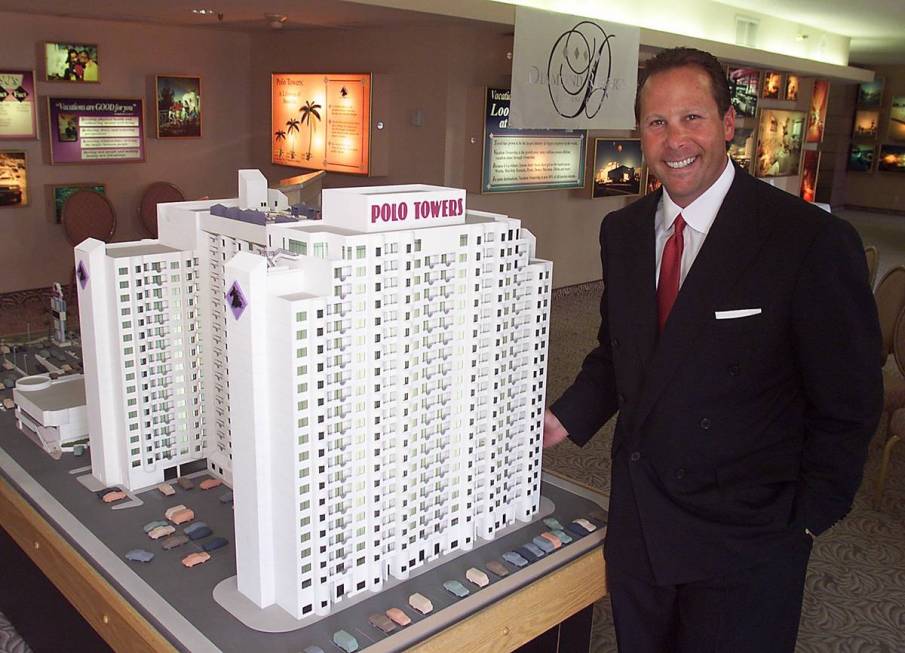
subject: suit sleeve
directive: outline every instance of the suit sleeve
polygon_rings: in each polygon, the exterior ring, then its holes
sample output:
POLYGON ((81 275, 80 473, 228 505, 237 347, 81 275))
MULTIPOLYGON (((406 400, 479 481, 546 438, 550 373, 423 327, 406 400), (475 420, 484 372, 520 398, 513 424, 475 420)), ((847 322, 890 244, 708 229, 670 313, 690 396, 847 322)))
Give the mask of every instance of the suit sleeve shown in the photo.
POLYGON ((877 353, 882 347, 876 305, 868 283, 868 272, 860 238, 848 223, 832 218, 818 233, 805 259, 795 292, 793 315, 796 348, 805 399, 805 436, 794 522, 818 535, 847 514, 861 481, 869 441, 875 433, 883 403, 882 372, 877 362, 877 353))
POLYGON ((597 336, 598 344, 587 356, 575 381, 551 407, 551 411, 556 415, 569 434, 570 440, 583 447, 600 428, 617 410, 617 393, 608 320, 608 297, 606 239, 606 227, 608 219, 603 219, 600 232, 600 243, 604 289, 601 297, 600 308, 601 321, 597 336))

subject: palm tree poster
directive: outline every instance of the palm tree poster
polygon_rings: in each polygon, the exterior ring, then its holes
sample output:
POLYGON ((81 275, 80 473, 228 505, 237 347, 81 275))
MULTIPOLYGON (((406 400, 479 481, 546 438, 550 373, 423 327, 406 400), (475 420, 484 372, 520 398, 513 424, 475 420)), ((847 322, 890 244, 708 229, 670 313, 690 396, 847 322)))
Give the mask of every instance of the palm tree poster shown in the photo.
POLYGON ((273 163, 296 167, 367 175, 369 171, 371 82, 370 74, 304 74, 276 73, 272 76, 272 104, 271 147, 273 163))

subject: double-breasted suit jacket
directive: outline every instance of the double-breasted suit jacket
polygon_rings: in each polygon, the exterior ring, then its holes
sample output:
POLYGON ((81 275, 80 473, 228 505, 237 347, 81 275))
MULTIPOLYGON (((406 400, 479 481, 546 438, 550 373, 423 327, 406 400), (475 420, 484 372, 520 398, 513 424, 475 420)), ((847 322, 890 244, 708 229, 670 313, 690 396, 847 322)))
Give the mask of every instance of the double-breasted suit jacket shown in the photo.
POLYGON ((882 377, 877 361, 880 333, 861 240, 846 222, 738 171, 703 245, 687 275, 662 333, 657 333, 655 215, 661 193, 652 194, 606 217, 599 232, 604 281, 598 346, 587 357, 573 385, 550 407, 576 443, 583 445, 618 410, 612 450, 613 464, 606 560, 613 569, 660 584, 675 584, 713 577, 756 564, 810 532, 820 534, 847 513, 860 481, 868 442, 876 428, 882 404, 882 377))

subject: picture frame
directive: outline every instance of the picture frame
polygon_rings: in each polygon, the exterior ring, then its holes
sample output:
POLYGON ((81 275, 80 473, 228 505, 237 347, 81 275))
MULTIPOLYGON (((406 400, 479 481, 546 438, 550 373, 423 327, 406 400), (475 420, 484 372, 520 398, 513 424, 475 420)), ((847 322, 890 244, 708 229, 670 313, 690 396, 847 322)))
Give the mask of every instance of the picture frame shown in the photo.
POLYGON ((50 165, 69 164, 136 163, 145 161, 143 100, 139 98, 47 97, 47 110, 50 157, 50 165))
POLYGON ((33 70, 16 70, 0 69, 0 139, 17 140, 32 140, 37 138, 37 98, 35 82, 35 75, 33 70))
POLYGON ((68 184, 54 184, 48 186, 50 198, 56 223, 61 223, 63 205, 70 195, 81 190, 91 190, 100 194, 106 196, 106 184, 93 182, 80 182, 68 184))
POLYGON ((803 157, 800 190, 799 194, 801 198, 809 202, 815 202, 819 168, 820 157, 821 153, 817 150, 804 150, 803 157))
POLYGON ((649 166, 645 165, 645 175, 644 190, 643 194, 646 195, 655 192, 660 189, 662 185, 661 181, 650 168, 649 166))
POLYGON ((853 143, 850 147, 846 167, 847 171, 858 172, 869 172, 872 170, 875 156, 876 146, 872 144, 861 144, 853 143))
POLYGON ((852 139, 870 139, 875 140, 878 135, 880 110, 870 110, 858 109, 855 113, 852 134, 852 139))
POLYGON ((762 99, 782 99, 782 93, 784 89, 784 78, 783 73, 775 71, 766 71, 763 78, 762 95, 762 99))
POLYGON ((880 150, 877 162, 877 171, 882 172, 905 173, 905 146, 882 144, 880 150))
POLYGON ((888 140, 896 142, 905 142, 905 96, 894 96, 891 98, 887 136, 888 140))
POLYGON ((806 112, 780 109, 761 109, 758 127, 758 141, 755 162, 755 176, 763 178, 773 177, 798 176, 805 128, 806 112))
POLYGON ((644 165, 640 138, 596 138, 594 144, 594 154, 592 171, 591 198, 614 197, 634 197, 642 195, 642 181, 644 165))
POLYGON ((737 123, 735 129, 733 139, 729 144, 728 154, 734 163, 740 168, 750 173, 751 169, 751 164, 755 157, 755 145, 756 133, 752 127, 742 127, 737 123))
POLYGON ((739 116, 755 117, 759 95, 760 79, 760 71, 752 68, 739 68, 729 66, 727 75, 729 82, 731 104, 739 116))
POLYGON ((787 101, 798 101, 800 86, 800 79, 798 75, 789 73, 786 78, 785 91, 784 97, 787 101))
POLYGON ((156 135, 157 139, 182 139, 202 137, 203 113, 201 76, 170 74, 157 74, 155 78, 155 93, 156 135))
POLYGON ((885 83, 885 78, 881 77, 876 77, 873 81, 860 84, 858 88, 856 104, 860 108, 880 108, 883 98, 885 83))
POLYGON ((16 208, 28 206, 30 199, 28 180, 27 153, 22 150, 0 150, 0 208, 16 208))
POLYGON ((828 96, 830 88, 829 81, 824 79, 815 80, 809 104, 808 121, 806 140, 807 143, 821 143, 823 139, 827 114, 828 96))
POLYGON ((100 83, 100 64, 97 44, 45 41, 43 44, 45 81, 53 82, 62 81, 77 83, 100 83))

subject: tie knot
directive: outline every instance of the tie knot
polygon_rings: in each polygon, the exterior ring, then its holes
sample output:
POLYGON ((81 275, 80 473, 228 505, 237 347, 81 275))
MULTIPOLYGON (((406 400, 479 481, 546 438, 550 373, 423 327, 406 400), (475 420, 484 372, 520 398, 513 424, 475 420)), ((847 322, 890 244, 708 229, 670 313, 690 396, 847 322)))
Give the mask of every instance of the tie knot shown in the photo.
POLYGON ((686 224, 680 212, 676 217, 674 221, 674 234, 681 235, 686 224))

